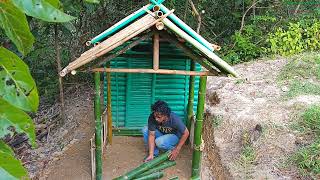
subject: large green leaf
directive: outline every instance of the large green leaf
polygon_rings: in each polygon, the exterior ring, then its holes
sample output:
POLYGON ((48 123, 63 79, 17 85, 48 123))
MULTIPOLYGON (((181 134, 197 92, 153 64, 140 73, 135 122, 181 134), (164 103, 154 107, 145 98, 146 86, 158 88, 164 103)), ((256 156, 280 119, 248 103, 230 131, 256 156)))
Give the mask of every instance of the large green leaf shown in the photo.
POLYGON ((28 67, 18 56, 6 49, 0 46, 0 96, 11 104, 26 111, 37 111, 39 103, 39 98, 36 85, 29 71, 28 67))
POLYGON ((20 10, 24 12, 28 15, 45 21, 50 22, 67 22, 72 20, 76 18, 74 17, 66 14, 60 10, 56 8, 48 2, 44 0, 11 0, 20 10))
POLYGON ((22 12, 9 1, 11 0, 0 0, 0 27, 3 28, 6 34, 13 42, 17 47, 18 50, 24 55, 25 55, 30 52, 31 49, 34 42, 34 38, 30 31, 26 17, 24 13, 22 12))
POLYGON ((98 0, 85 0, 86 2, 93 3, 100 3, 100 1, 98 0))
POLYGON ((19 160, 15 159, 15 157, 11 154, 10 154, 0 151, 0 179, 7 180, 14 180, 29 179, 26 169, 24 168, 19 160))
POLYGON ((28 114, 27 114, 23 111, 11 105, 2 99, 0 97, 0 138, 2 138, 8 134, 13 134, 13 132, 9 129, 7 128, 13 127, 17 133, 25 133, 29 138, 29 142, 34 148, 35 146, 35 127, 32 120, 28 114))
POLYGON ((60 9, 60 6, 61 4, 59 0, 45 0, 52 5, 54 7, 58 9, 60 9))
POLYGON ((1 151, 8 154, 9 154, 13 156, 14 154, 13 150, 6 144, 2 141, 0 139, 0 153, 1 151))

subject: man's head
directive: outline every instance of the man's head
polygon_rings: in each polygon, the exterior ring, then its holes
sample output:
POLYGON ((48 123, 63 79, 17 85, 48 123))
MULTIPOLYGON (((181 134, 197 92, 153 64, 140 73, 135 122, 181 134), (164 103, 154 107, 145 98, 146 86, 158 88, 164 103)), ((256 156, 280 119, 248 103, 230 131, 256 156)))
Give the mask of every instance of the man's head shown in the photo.
POLYGON ((161 123, 167 120, 170 116, 171 110, 166 102, 159 100, 158 101, 154 103, 151 107, 152 113, 153 111, 154 118, 155 118, 157 122, 161 123))

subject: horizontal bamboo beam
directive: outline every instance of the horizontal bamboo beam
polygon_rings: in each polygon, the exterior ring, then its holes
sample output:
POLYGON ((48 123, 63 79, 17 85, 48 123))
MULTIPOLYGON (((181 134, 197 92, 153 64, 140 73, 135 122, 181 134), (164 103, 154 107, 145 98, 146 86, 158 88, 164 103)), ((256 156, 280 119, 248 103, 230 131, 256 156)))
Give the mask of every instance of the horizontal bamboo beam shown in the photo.
POLYGON ((157 70, 149 69, 131 69, 105 68, 96 68, 91 71, 96 72, 107 72, 126 73, 142 73, 161 74, 172 74, 179 75, 198 76, 213 76, 216 74, 213 74, 208 71, 199 71, 201 72, 196 71, 192 71, 176 70, 161 69, 157 70))

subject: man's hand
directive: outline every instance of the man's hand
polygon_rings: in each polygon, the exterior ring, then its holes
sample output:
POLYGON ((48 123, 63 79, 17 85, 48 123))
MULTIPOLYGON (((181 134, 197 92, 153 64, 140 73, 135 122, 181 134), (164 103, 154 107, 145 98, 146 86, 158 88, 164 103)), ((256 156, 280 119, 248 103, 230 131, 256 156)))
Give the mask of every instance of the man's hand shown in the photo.
POLYGON ((146 158, 145 158, 144 162, 146 162, 150 161, 154 159, 154 155, 150 155, 146 158))
POLYGON ((168 158, 172 161, 176 160, 179 153, 180 153, 180 149, 181 148, 177 147, 173 149, 170 155, 170 158, 168 158))

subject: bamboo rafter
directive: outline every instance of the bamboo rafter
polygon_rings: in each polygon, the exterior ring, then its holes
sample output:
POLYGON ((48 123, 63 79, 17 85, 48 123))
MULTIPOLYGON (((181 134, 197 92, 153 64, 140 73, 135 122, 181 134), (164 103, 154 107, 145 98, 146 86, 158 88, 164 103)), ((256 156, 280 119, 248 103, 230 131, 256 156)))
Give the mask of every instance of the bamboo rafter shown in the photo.
POLYGON ((118 47, 124 43, 129 40, 148 29, 165 18, 171 14, 175 10, 171 10, 170 12, 161 17, 162 18, 157 19, 151 14, 147 14, 117 33, 96 46, 82 54, 79 58, 72 62, 60 72, 60 76, 64 76, 68 73, 84 65, 105 54, 118 47))

